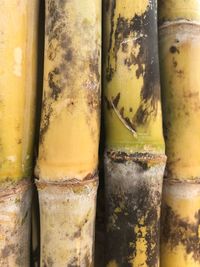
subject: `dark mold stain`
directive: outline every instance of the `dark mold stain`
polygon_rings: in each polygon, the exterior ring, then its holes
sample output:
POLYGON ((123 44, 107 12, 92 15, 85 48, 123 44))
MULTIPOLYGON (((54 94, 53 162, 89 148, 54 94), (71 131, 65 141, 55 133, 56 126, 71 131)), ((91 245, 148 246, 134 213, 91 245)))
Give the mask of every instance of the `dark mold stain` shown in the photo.
POLYGON ((73 50, 72 49, 68 49, 65 56, 63 57, 67 60, 65 61, 72 61, 73 57, 73 50))
POLYGON ((78 264, 79 260, 79 258, 78 257, 74 257, 70 262, 70 263, 67 264, 67 267, 78 267, 81 265, 78 264))
POLYGON ((78 229, 74 234, 72 238, 72 239, 76 238, 74 239, 79 238, 81 237, 81 229, 78 229))
POLYGON ((9 255, 14 254, 15 254, 15 252, 17 248, 15 245, 10 244, 10 245, 5 246, 1 251, 1 257, 3 258, 7 258, 9 255))
POLYGON ((82 258, 80 263, 80 259, 77 257, 76 257, 71 261, 72 262, 68 264, 67 267, 78 267, 83 266, 87 267, 91 267, 95 266, 93 264, 93 262, 91 262, 91 258, 87 252, 86 254, 83 258, 83 260, 82 258))
POLYGON ((27 220, 27 218, 29 214, 29 210, 27 210, 23 218, 22 219, 21 225, 23 225, 27 220))
POLYGON ((53 267, 54 263, 51 257, 49 257, 47 258, 47 262, 48 266, 47 264, 48 267, 53 267))
POLYGON ((114 106, 117 108, 118 103, 119 103, 120 98, 120 94, 119 92, 115 98, 114 98, 112 102, 113 102, 114 106))
MULTIPOLYGON (((136 75, 137 78, 143 77, 144 83, 141 89, 141 96, 140 104, 133 118, 129 119, 130 125, 133 129, 138 125, 143 125, 148 123, 150 117, 156 117, 157 113, 158 103, 160 100, 160 84, 159 73, 158 54, 157 37, 156 2, 151 0, 151 9, 149 6, 147 9, 141 16, 136 15, 130 20, 120 15, 118 15, 116 29, 114 26, 114 19, 115 15, 116 1, 112 1, 110 0, 108 6, 111 10, 111 19, 110 24, 111 28, 109 46, 106 57, 106 65, 107 63, 106 76, 107 82, 111 81, 117 69, 118 51, 121 50, 126 56, 124 63, 129 70, 132 64, 137 66, 136 75), (131 38, 129 37, 136 34, 137 38, 132 43, 132 47, 139 45, 140 49, 138 55, 136 56, 131 52, 127 53, 132 50, 127 48, 130 44, 124 42, 131 38), (114 66, 111 65, 110 60, 110 54, 114 54, 115 61, 114 66), (113 42, 113 36, 114 38, 114 45, 113 42)), ((134 91, 134 84, 133 89, 134 91)))
POLYGON ((107 109, 109 110, 113 108, 111 103, 105 95, 104 98, 105 104, 107 109))
POLYGON ((110 0, 105 0, 105 5, 107 13, 110 7, 110 0))
POLYGON ((124 191, 123 186, 119 186, 114 192, 106 192, 107 203, 111 203, 107 208, 107 216, 108 220, 107 225, 109 225, 107 232, 107 252, 106 259, 107 263, 114 259, 119 266, 124 267, 132 267, 133 265, 130 261, 136 257, 136 247, 136 240, 139 238, 144 238, 147 244, 146 255, 147 255, 146 266, 157 267, 159 256, 159 219, 157 209, 161 203, 161 192, 156 191, 145 182, 139 182, 132 193, 124 191), (141 228, 145 226, 147 227, 147 232, 145 236, 143 236, 141 228), (115 212, 116 208, 120 207, 120 203, 124 203, 120 212, 115 212), (139 230, 136 234, 135 227, 138 226, 139 230), (115 216, 115 222, 113 225, 112 217, 115 216))
POLYGON ((60 68, 56 67, 55 69, 48 73, 48 81, 49 87, 51 90, 51 97, 55 100, 57 100, 64 86, 61 84, 60 75, 61 73, 60 68))
POLYGON ((93 73, 95 77, 95 79, 98 83, 100 80, 99 65, 100 52, 99 50, 95 50, 95 51, 91 59, 90 58, 89 66, 91 73, 93 73))
POLYGON ((196 223, 191 223, 186 219, 188 218, 181 218, 171 207, 166 204, 164 206, 163 204, 162 215, 162 219, 161 238, 161 242, 165 243, 169 245, 170 245, 171 250, 173 250, 180 244, 184 245, 185 250, 188 255, 192 255, 194 261, 200 263, 200 240, 199 236, 200 214, 200 210, 195 214, 194 215, 194 216, 196 223))
MULTIPOLYGON (((111 6, 111 30, 109 43, 109 47, 108 52, 111 50, 112 46, 112 38, 114 31, 114 20, 116 4, 116 0, 113 0, 112 2, 109 0, 107 0, 107 12, 111 6), (110 6, 110 1, 113 4, 111 5, 110 6)), ((108 63, 108 68, 106 68, 106 77, 108 81, 111 81, 115 71, 110 62, 110 57, 108 53, 108 60, 107 65, 108 63)))
POLYGON ((179 49, 175 46, 171 46, 169 50, 171 52, 169 53, 175 54, 173 53, 178 53, 179 54, 180 53, 179 49))
POLYGON ((89 254, 87 252, 84 258, 83 265, 83 266, 87 266, 90 267, 94 266, 92 261, 91 263, 91 259, 92 260, 89 254))
POLYGON ((48 129, 50 124, 50 119, 51 115, 53 112, 53 111, 52 107, 47 104, 47 98, 44 93, 43 101, 42 105, 43 113, 43 118, 41 122, 40 131, 40 142, 44 142, 43 141, 44 136, 48 129))
POLYGON ((97 110, 99 110, 100 104, 100 88, 101 84, 100 83, 101 77, 99 68, 100 50, 98 49, 96 49, 90 57, 89 62, 89 70, 90 70, 88 79, 90 82, 89 81, 90 86, 88 87, 87 98, 88 106, 90 110, 91 113, 97 110))
POLYGON ((178 64, 174 57, 173 57, 172 61, 174 68, 176 68, 178 64))

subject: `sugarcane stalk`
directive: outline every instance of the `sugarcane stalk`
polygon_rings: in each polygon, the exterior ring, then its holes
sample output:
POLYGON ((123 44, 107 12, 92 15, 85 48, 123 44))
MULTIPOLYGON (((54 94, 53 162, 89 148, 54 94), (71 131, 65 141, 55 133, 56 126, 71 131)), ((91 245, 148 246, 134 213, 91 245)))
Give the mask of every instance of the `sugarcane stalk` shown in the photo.
POLYGON ((29 266, 30 247, 30 217, 31 197, 32 193, 30 181, 33 169, 33 150, 35 107, 36 83, 36 72, 37 30, 37 21, 38 1, 18 0, 9 1, 0 0, 0 10, 1 14, 0 19, 0 88, 0 170, 0 266, 16 266, 25 267, 29 266))
POLYGON ((107 231, 106 266, 111 267, 134 266, 155 267, 159 266, 159 225, 162 184, 165 164, 164 145, 162 130, 162 124, 158 57, 157 34, 157 4, 156 0, 134 1, 104 0, 104 7, 104 80, 105 127, 106 127, 105 173, 107 231))
POLYGON ((160 55, 161 77, 163 107, 164 125, 164 131, 166 143, 166 152, 168 159, 166 170, 163 194, 163 207, 162 220, 161 243, 161 267, 196 267, 200 265, 200 162, 200 125, 199 121, 200 111, 200 84, 198 71, 200 66, 200 2, 195 0, 187 1, 159 1, 159 20, 160 28, 159 33, 160 55))
POLYGON ((45 10, 46 14, 45 39, 44 82, 40 136, 39 153, 35 172, 38 179, 37 184, 39 195, 41 226, 41 266, 79 266, 83 267, 93 266, 94 227, 96 203, 96 194, 98 182, 98 174, 97 170, 98 160, 100 103, 101 21, 101 0, 72 1, 64 0, 47 0, 45 10))

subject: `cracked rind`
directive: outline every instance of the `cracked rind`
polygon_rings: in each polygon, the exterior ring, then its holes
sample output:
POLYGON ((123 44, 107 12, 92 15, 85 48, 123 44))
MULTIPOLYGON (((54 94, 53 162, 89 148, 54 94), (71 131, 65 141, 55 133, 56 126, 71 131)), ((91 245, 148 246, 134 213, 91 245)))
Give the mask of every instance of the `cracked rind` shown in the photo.
POLYGON ((167 179, 192 180, 199 179, 200 175, 200 126, 199 122, 200 112, 200 83, 198 71, 200 67, 200 26, 186 21, 182 21, 167 25, 161 28, 159 32, 160 60, 162 95, 163 117, 163 123, 166 148, 166 154, 168 158, 166 169, 166 175, 167 179))
POLYGON ((23 181, 13 184, 8 183, 1 188, 0 193, 0 266, 11 267, 25 267, 29 266, 30 262, 30 243, 31 211, 32 189, 31 184, 28 179, 23 181))
POLYGON ((160 25, 166 22, 172 21, 172 22, 185 19, 186 20, 191 21, 195 21, 200 22, 200 1, 198 0, 186 0, 188 1, 182 0, 158 0, 158 15, 159 19, 158 20, 160 25))
POLYGON ((39 195, 41 223, 41 266, 70 267, 93 267, 94 263, 93 259, 94 253, 94 233, 96 202, 96 196, 98 183, 97 181, 98 177, 94 177, 93 180, 89 180, 84 182, 73 181, 69 183, 50 183, 42 181, 43 182, 38 181, 37 186, 39 195))
POLYGON ((111 158, 108 150, 105 154, 105 177, 106 203, 107 233, 106 262, 108 267, 137 267, 141 266, 148 267, 159 267, 159 232, 160 212, 162 185, 166 157, 157 154, 158 160, 152 165, 144 164, 146 165, 140 164, 140 158, 142 159, 142 155, 139 156, 136 154, 123 161, 116 161, 111 158), (162 161, 160 161, 160 157, 164 157, 162 161))
POLYGON ((174 182, 170 182, 169 180, 165 179, 163 191, 163 195, 161 229, 161 266, 164 267, 198 267, 200 264, 200 184, 193 183, 193 181, 183 182, 178 181, 174 182))
POLYGON ((139 2, 127 0, 122 2, 118 0, 104 0, 104 16, 103 25, 105 34, 104 43, 104 54, 103 56, 104 70, 103 80, 104 84, 104 102, 106 134, 106 143, 109 148, 117 148, 124 151, 133 153, 134 152, 142 151, 152 152, 157 151, 161 153, 164 151, 164 143, 162 131, 162 118, 161 113, 160 90, 157 37, 157 2, 153 0, 139 2))
POLYGON ((42 114, 40 130, 40 137, 39 154, 35 171, 37 177, 45 180, 54 181, 60 180, 64 181, 76 178, 81 180, 90 173, 95 173, 98 163, 98 152, 100 120, 101 55, 101 0, 87 0, 83 1, 75 0, 46 0, 45 45, 44 80, 44 86, 42 106, 42 114))

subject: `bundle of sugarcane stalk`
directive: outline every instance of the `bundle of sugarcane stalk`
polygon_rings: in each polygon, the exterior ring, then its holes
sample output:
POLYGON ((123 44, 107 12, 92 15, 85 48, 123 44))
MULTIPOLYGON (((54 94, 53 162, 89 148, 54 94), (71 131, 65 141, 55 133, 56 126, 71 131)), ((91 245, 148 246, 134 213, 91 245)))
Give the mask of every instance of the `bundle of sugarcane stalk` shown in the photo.
POLYGON ((72 1, 66 0, 46 0, 45 48, 44 85, 42 107, 42 117, 41 122, 39 152, 36 169, 36 175, 38 179, 37 186, 39 193, 41 228, 41 266, 80 266, 84 267, 93 266, 93 248, 96 195, 98 180, 98 175, 97 171, 98 159, 100 100, 101 22, 101 0, 72 1))
POLYGON ((161 77, 163 107, 165 139, 166 143, 166 152, 168 159, 166 171, 163 195, 162 231, 161 236, 161 267, 195 267, 200 266, 200 119, 200 74, 200 1, 196 0, 180 1, 170 0, 172 1, 159 0, 159 20, 160 28, 159 32, 161 77))
POLYGON ((159 224, 162 182, 165 164, 164 145, 162 127, 159 72, 157 38, 157 0, 136 1, 104 0, 104 7, 104 79, 104 91, 106 138, 105 165, 105 177, 107 217, 107 247, 106 266, 113 267, 132 266, 136 267, 143 266, 154 267, 159 266, 159 224))
POLYGON ((31 195, 31 177, 33 169, 33 151, 35 103, 36 87, 37 32, 37 24, 38 2, 37 0, 30 1, 26 0, 1 0, 0 3, 0 98, 0 266, 16 266, 25 267, 29 266, 30 236, 30 217, 31 195))

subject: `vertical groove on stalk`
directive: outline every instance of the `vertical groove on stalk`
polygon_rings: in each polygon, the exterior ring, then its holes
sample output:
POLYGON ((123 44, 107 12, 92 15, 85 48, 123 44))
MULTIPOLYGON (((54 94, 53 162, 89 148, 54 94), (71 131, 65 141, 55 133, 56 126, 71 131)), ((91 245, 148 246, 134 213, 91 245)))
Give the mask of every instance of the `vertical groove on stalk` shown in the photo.
POLYGON ((52 265, 60 267, 69 266, 77 266, 86 267, 93 266, 94 225, 96 206, 97 176, 99 133, 100 101, 100 72, 101 50, 101 0, 89 0, 83 1, 75 0, 46 0, 45 41, 44 84, 42 107, 42 115, 40 129, 40 136, 39 153, 35 172, 38 179, 37 184, 40 205, 41 227, 41 266, 47 266, 52 265))
POLYGON ((196 0, 180 1, 165 1, 159 0, 159 20, 160 28, 159 33, 161 80, 163 105, 164 127, 164 131, 166 143, 166 153, 168 158, 164 186, 163 199, 162 229, 161 234, 161 267, 196 267, 200 265, 200 162, 200 125, 199 121, 200 113, 200 84, 199 79, 200 57, 200 2, 196 0))
POLYGON ((105 164, 107 223, 107 238, 106 259, 108 267, 134 266, 155 267, 159 266, 159 228, 162 182, 165 164, 164 145, 162 130, 162 122, 160 96, 160 89, 157 38, 157 4, 156 0, 136 1, 104 0, 104 9, 104 93, 106 138, 105 164))

